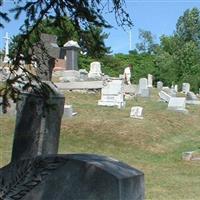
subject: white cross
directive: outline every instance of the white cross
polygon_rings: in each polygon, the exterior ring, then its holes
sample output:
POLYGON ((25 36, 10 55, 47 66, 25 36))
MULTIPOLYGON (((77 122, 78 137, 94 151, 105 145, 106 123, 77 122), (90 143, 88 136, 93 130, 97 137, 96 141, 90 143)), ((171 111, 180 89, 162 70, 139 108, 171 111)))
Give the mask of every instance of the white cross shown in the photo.
POLYGON ((5 53, 4 62, 6 63, 10 60, 8 56, 9 54, 9 43, 10 39, 7 32, 6 33, 5 37, 2 38, 5 39, 5 53))

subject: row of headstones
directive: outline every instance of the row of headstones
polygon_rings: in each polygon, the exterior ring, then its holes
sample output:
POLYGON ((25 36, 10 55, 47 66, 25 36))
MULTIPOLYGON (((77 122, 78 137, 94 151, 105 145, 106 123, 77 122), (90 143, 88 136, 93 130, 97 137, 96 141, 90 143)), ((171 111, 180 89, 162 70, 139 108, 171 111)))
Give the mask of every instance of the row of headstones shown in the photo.
POLYGON ((190 90, 190 84, 188 83, 183 83, 182 89, 182 93, 186 94, 185 95, 185 97, 177 97, 178 87, 177 85, 175 88, 175 86, 171 88, 171 89, 167 87, 163 87, 162 81, 157 83, 157 88, 158 88, 160 92, 159 91, 160 100, 168 103, 168 109, 171 110, 177 111, 179 112, 188 113, 188 111, 186 108, 186 104, 200 105, 200 101, 196 95, 191 91, 190 90))
POLYGON ((67 82, 80 81, 97 80, 101 80, 104 74, 103 74, 101 70, 101 66, 100 62, 94 62, 90 63, 90 68, 89 73, 86 69, 72 70, 68 70, 56 72, 53 74, 59 74, 60 78, 59 77, 60 82, 67 82))

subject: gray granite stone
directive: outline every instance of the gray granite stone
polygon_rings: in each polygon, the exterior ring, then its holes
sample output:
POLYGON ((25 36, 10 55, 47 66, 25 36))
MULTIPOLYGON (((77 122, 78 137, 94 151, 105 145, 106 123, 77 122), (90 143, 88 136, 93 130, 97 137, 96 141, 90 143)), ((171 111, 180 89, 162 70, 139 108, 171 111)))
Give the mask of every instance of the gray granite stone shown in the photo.
POLYGON ((55 65, 55 59, 58 58, 59 58, 60 53, 60 49, 57 44, 57 37, 53 35, 45 34, 41 34, 40 39, 40 41, 34 45, 32 50, 30 53, 34 55, 36 58, 37 65, 36 72, 38 76, 41 80, 47 81, 51 80, 52 76, 52 72, 55 65))
POLYGON ((0 187, 2 191, 0 194, 2 199, 7 199, 12 200, 16 199, 25 200, 144 200, 144 174, 140 171, 123 163, 108 157, 88 154, 70 154, 68 155, 62 155, 43 157, 38 157, 34 159, 21 160, 10 164, 0 170, 0 187))
POLYGON ((17 103, 17 111, 16 124, 14 136, 14 140, 12 154, 12 161, 18 160, 18 159, 35 157, 42 154, 44 155, 49 154, 57 154, 61 122, 64 106, 64 96, 58 93, 54 85, 49 84, 49 86, 53 92, 51 94, 48 98, 44 98, 33 93, 22 93, 17 103))

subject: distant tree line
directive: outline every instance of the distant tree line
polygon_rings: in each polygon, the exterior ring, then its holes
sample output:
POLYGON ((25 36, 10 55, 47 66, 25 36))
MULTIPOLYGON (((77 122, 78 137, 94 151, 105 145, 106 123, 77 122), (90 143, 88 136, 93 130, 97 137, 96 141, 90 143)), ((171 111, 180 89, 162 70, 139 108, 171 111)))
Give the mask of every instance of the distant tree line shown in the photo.
MULTIPOLYGON (((159 80, 163 81, 165 85, 170 86, 173 84, 177 84, 181 87, 182 82, 189 82, 191 85, 191 89, 196 92, 199 90, 200 86, 200 10, 196 8, 185 10, 182 16, 180 16, 177 22, 175 32, 170 36, 162 35, 160 38, 160 43, 158 44, 154 41, 154 37, 150 31, 139 30, 139 38, 140 42, 136 45, 136 49, 135 49, 127 54, 104 55, 100 60, 102 62, 103 70, 106 74, 113 76, 117 76, 122 73, 124 68, 128 63, 132 63, 134 65, 133 72, 133 82, 138 83, 139 78, 146 77, 148 73, 153 74, 155 82, 159 80)), ((87 68, 90 62, 92 58, 85 57, 80 59, 80 64, 83 68, 87 68), (89 62, 86 62, 87 59, 89 62)))

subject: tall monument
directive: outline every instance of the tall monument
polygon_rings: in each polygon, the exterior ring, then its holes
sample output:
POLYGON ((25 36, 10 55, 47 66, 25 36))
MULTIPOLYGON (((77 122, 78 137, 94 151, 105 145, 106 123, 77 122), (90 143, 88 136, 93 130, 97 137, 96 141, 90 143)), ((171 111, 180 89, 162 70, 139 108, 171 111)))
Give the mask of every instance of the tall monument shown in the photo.
POLYGON ((5 37, 2 38, 5 40, 5 54, 4 58, 3 63, 8 63, 10 61, 9 54, 9 43, 10 39, 7 32, 6 33, 5 37))

